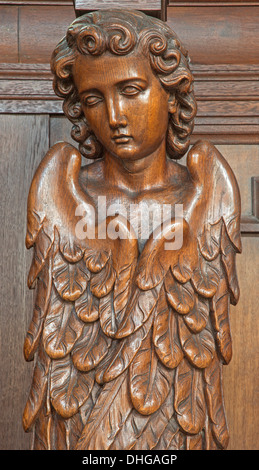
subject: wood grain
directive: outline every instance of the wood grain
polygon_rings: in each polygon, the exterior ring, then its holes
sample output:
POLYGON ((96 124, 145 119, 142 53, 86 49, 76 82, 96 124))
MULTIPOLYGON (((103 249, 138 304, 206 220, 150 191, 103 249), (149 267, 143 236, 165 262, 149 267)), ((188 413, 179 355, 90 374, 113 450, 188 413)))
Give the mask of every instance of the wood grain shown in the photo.
POLYGON ((29 99, 30 100, 22 100, 13 99, 9 100, 2 100, 0 103, 0 114, 7 114, 11 113, 18 114, 43 114, 62 113, 62 103, 58 100, 50 100, 46 101, 29 99))
POLYGON ((259 379, 258 368, 259 346, 259 323, 257 309, 259 270, 258 254, 259 250, 259 237, 243 237, 243 251, 242 258, 237 260, 238 272, 240 280, 241 295, 239 304, 235 310, 231 312, 231 328, 233 339, 233 359, 229 366, 224 371, 224 385, 226 410, 229 417, 230 439, 229 450, 258 450, 259 410, 259 379))
MULTIPOLYGON (((25 431, 34 431, 33 449, 52 450, 107 450, 118 446, 122 449, 166 449, 178 430, 181 440, 175 448, 193 449, 195 439, 200 449, 225 449, 228 444, 228 431, 223 402, 221 368, 231 360, 232 348, 229 320, 229 305, 238 303, 239 290, 234 257, 241 252, 240 223, 240 198, 236 179, 223 157, 211 143, 198 141, 188 153, 186 167, 175 162, 186 153, 196 111, 191 75, 186 54, 163 23, 136 12, 127 12, 127 23, 121 10, 112 13, 108 10, 81 18, 69 27, 70 41, 64 39, 53 53, 51 62, 55 92, 64 99, 64 114, 74 124, 73 137, 79 144, 79 152, 68 143, 60 142, 51 147, 34 175, 28 198, 26 247, 34 249, 27 285, 36 287, 35 307, 24 345, 25 359, 30 362, 37 352, 30 394, 24 409, 23 424, 25 431), (143 213, 136 228, 140 205, 145 201, 151 208, 153 221, 156 214, 152 204, 170 204, 170 214, 166 221, 146 222, 146 234, 143 233, 143 213), (91 205, 92 211, 86 227, 95 236, 78 233, 78 206, 88 213, 91 205), (104 213, 101 220, 100 195, 104 196, 108 208, 119 200, 120 206, 111 222, 104 213), (178 246, 166 246, 166 242, 173 229, 178 246), (183 216, 176 218, 175 203, 183 205, 183 216), (95 162, 82 167, 81 155, 95 162), (177 59, 173 64, 165 59, 169 54, 177 59), (109 231, 111 223, 116 226, 116 236, 109 231), (171 35, 172 41, 165 42, 165 35, 171 35), (105 230, 105 236, 99 236, 101 228, 105 230), (82 54, 74 55, 75 46, 82 54), (163 438, 168 426, 172 430, 163 438), (85 419, 85 405, 89 411, 85 419), (91 41, 85 40, 90 32, 91 41), (139 202, 132 207, 132 200, 139 202)), ((51 122, 50 141, 66 129, 54 127, 58 120, 51 122)), ((207 101, 216 115, 215 101, 207 101)))
MULTIPOLYGON (((0 88, 2 95, 1 109, 3 113, 21 113, 21 115, 0 115, 1 159, 1 186, 3 194, 1 202, 3 243, 1 271, 3 281, 1 289, 1 343, 7 352, 3 359, 1 382, 1 449, 29 449, 29 436, 23 433, 19 419, 25 402, 32 371, 31 365, 25 365, 21 353, 23 338, 28 325, 33 302, 31 294, 26 288, 26 276, 31 258, 30 254, 25 253, 24 243, 25 229, 15 232, 15 226, 24 227, 25 215, 25 196, 34 170, 48 147, 48 118, 40 113, 50 113, 50 146, 59 140, 73 141, 70 137, 71 124, 61 114, 61 102, 54 100, 46 100, 51 94, 48 60, 53 48, 66 30, 68 25, 74 18, 72 0, 10 0, 0 2, 0 56, 0 60, 10 64, 0 64, 0 78, 9 81, 10 87, 0 88), (23 16, 22 51, 21 60, 29 63, 19 64, 19 36, 18 5, 23 16), (14 290, 13 279, 18 287, 14 290), (55 15, 51 16, 50 11, 55 11, 55 15), (28 143, 28 135, 33 137, 28 143), (29 9, 34 6, 34 12, 29 9)), ((170 15, 173 27, 188 48, 192 61, 191 66, 196 79, 195 89, 199 100, 220 101, 243 100, 258 101, 258 28, 258 1, 232 1, 171 0, 170 15)), ((256 311, 258 292, 258 236, 243 237, 244 254, 238 260, 238 274, 241 285, 241 301, 231 313, 231 327, 234 351, 232 362, 224 370, 224 386, 226 407, 230 432, 230 449, 258 449, 258 384, 255 368, 257 363, 259 338, 256 311)), ((226 157, 235 172, 241 190, 243 211, 249 222, 251 205, 251 177, 258 175, 258 149, 259 137, 257 116, 245 116, 240 106, 240 114, 235 116, 203 116, 197 118, 192 144, 198 137, 210 139, 226 157)), ((251 223, 251 232, 255 226, 251 223)))
POLYGON ((72 6, 73 4, 73 0, 0 0, 0 6, 1 4, 8 5, 16 5, 20 6, 29 5, 36 5, 43 6, 41 5, 55 6, 59 6, 68 5, 72 6))
POLYGON ((21 415, 28 392, 32 370, 32 366, 24 367, 24 360, 21 353, 21 346, 24 340, 26 329, 29 323, 30 313, 33 303, 33 293, 28 291, 26 272, 30 265, 30 257, 24 248, 26 208, 26 193, 28 192, 32 176, 41 159, 48 147, 48 116, 20 116, 13 115, 9 116, 0 116, 1 162, 1 186, 2 190, 1 203, 1 212, 2 216, 1 231, 2 248, 1 253, 1 385, 1 412, 0 423, 1 435, 0 440, 2 449, 29 449, 29 437, 23 433, 22 426, 21 415), (12 139, 6 139, 7 134, 16 136, 12 139), (24 139, 24 135, 30 135, 30 139, 24 139))
POLYGON ((202 6, 210 7, 219 6, 223 7, 236 6, 244 7, 257 5, 259 4, 258 0, 205 0, 173 0, 169 0, 169 5, 182 6, 189 6, 204 7, 202 6))
MULTIPOLYGON (((168 23, 176 32, 189 52, 193 64, 257 64, 259 52, 258 20, 259 14, 259 2, 241 2, 239 7, 237 3, 228 2, 229 6, 225 8, 214 2, 208 2, 210 6, 205 2, 194 4, 188 1, 188 6, 175 2, 167 8, 168 23)), ((11 29, 5 25, 6 30, 1 43, 3 61, 9 62, 16 61, 31 63, 48 62, 52 51, 58 41, 64 34, 67 27, 75 18, 75 14, 72 2, 32 2, 16 2, 9 5, 0 5, 2 9, 1 23, 12 25, 11 29), (17 4, 20 3, 19 36, 16 35, 18 21, 17 4), (18 47, 13 48, 10 52, 9 44, 19 44, 20 52, 20 58, 18 54, 18 47)))
POLYGON ((51 7, 42 5, 40 8, 36 6, 22 6, 20 9, 19 44, 19 60, 23 63, 49 63, 52 51, 61 38, 64 36, 67 27, 75 18, 73 7, 67 6, 55 6, 51 7))
POLYGON ((18 35, 18 6, 11 7, 6 5, 6 6, 0 4, 0 58, 1 62, 5 62, 9 63, 14 62, 18 62, 19 58, 19 54, 18 49, 19 49, 18 42, 19 44, 18 35), (10 49, 10 44, 12 46, 10 49))
POLYGON ((159 10, 161 7, 161 0, 134 0, 130 1, 124 0, 123 2, 120 0, 99 0, 95 1, 89 0, 75 0, 75 8, 81 10, 87 10, 115 8, 123 8, 127 9, 127 8, 139 10, 159 10))
POLYGON ((189 53, 193 63, 208 64, 256 64, 258 61, 259 33, 257 28, 259 13, 259 6, 253 6, 245 8, 232 6, 225 8, 218 6, 208 7, 204 6, 200 8, 194 6, 182 7, 168 7, 168 23, 171 27, 181 39, 189 53))
MULTIPOLYGON (((195 64, 191 67, 194 73, 195 83, 194 87, 198 105, 198 112, 195 121, 194 136, 195 140, 200 136, 210 138, 212 142, 220 144, 225 143, 234 144, 259 143, 259 117, 258 113, 259 91, 258 85, 259 81, 259 68, 255 65, 246 66, 242 65, 215 65, 207 66, 195 64)), ((48 64, 0 64, 0 112, 31 113, 62 113, 62 101, 56 97, 52 88, 52 76, 48 64)))
POLYGON ((242 206, 242 215, 248 215, 252 214, 252 177, 259 175, 259 145, 217 145, 217 147, 222 154, 224 154, 226 158, 237 178, 241 194, 242 206), (241 153, 242 158, 238 157, 241 153))

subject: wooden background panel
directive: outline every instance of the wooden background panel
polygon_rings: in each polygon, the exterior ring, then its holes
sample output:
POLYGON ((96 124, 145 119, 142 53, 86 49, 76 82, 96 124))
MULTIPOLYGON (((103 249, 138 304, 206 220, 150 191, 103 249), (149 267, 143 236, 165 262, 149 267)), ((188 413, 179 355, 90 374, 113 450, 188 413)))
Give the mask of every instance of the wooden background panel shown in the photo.
POLYGON ((230 7, 204 7, 198 8, 194 6, 186 7, 172 7, 168 7, 168 24, 177 34, 188 51, 193 63, 206 64, 254 64, 258 63, 259 51, 259 30, 258 26, 259 10, 259 6, 255 6, 248 8, 228 6, 230 7))
MULTIPOLYGON (((249 7, 235 6, 230 1, 229 6, 222 7, 213 2, 213 6, 206 6, 198 7, 188 1, 188 7, 176 2, 168 7, 168 24, 174 29, 189 52, 193 64, 258 64, 259 50, 259 30, 258 26, 259 12, 259 3, 249 7)), ((14 4, 5 5, 0 1, 0 10, 1 26, 0 24, 2 62, 48 63, 53 49, 66 32, 69 25, 75 18, 72 0, 65 2, 14 2, 14 4)))
POLYGON ((53 50, 66 33, 67 30, 70 24, 75 18, 75 13, 72 6, 65 6, 61 7, 57 6, 24 6, 20 8, 19 31, 19 61, 23 63, 49 63, 51 56, 53 50))
POLYGON ((5 6, 0 4, 0 61, 8 63, 14 62, 18 62, 19 58, 18 53, 18 6, 9 7, 11 6, 5 6))
POLYGON ((77 148, 78 148, 78 144, 72 139, 71 135, 72 123, 64 116, 63 116, 54 115, 50 117, 50 146, 54 145, 56 142, 63 141, 68 142, 75 146, 77 148))
POLYGON ((191 6, 196 6, 201 7, 205 5, 206 6, 230 6, 237 5, 241 7, 246 7, 250 5, 258 5, 259 1, 257 0, 168 0, 168 4, 170 5, 191 6))
POLYGON ((226 159, 231 167, 238 181, 239 188, 240 188, 242 208, 242 214, 250 214, 252 209, 251 190, 251 178, 259 175, 259 145, 215 145, 218 149, 226 159))
POLYGON ((17 5, 21 6, 26 5, 34 5, 43 6, 47 5, 48 6, 61 6, 73 5, 73 0, 0 0, 0 4, 17 5))
POLYGON ((258 365, 259 349, 259 325, 258 306, 259 238, 253 237, 242 237, 243 249, 243 253, 237 257, 238 273, 241 293, 239 302, 237 306, 231 308, 231 327, 233 342, 233 356, 232 360, 228 366, 224 367, 223 382, 225 398, 225 403, 230 433, 230 437, 229 450, 259 450, 259 369, 258 365))
MULTIPOLYGON (((40 83, 34 88, 34 83, 18 83, 21 77, 34 78, 36 65, 32 65, 31 71, 23 70, 2 77, 2 93, 8 97, 2 111, 35 113, 37 108, 38 115, 0 116, 1 160, 1 208, 4 215, 1 221, 2 236, 1 267, 1 340, 2 354, 0 440, 0 448, 13 449, 28 449, 30 437, 22 431, 21 418, 31 380, 32 364, 28 364, 23 360, 22 347, 25 333, 32 315, 32 292, 27 289, 27 276, 31 255, 24 247, 26 220, 26 202, 29 186, 34 170, 49 146, 60 140, 65 140, 76 145, 70 136, 71 123, 61 115, 44 116, 39 113, 60 113, 60 103, 51 100, 51 86, 45 82, 46 100, 42 99, 40 83), (24 102, 18 96, 23 85, 24 102), (50 133, 48 143, 48 125, 50 133), (30 96, 32 88, 34 97, 30 96), (4 81, 9 80, 10 86, 4 81)), ((259 7, 233 7, 233 2, 221 2, 232 6, 218 7, 214 1, 191 0, 185 2, 172 0, 168 10, 169 22, 189 51, 197 80, 196 93, 203 102, 196 131, 214 142, 233 168, 240 186, 242 197, 242 210, 249 214, 251 207, 251 176, 258 176, 259 147, 250 143, 258 137, 258 71, 253 75, 253 63, 258 65, 259 49, 259 32, 258 27, 259 7), (237 116, 231 114, 231 93, 237 116), (212 64, 224 64, 225 68, 220 69, 212 64), (197 4, 215 5, 197 8, 197 4), (251 102, 243 106, 240 99, 251 102), (240 141, 249 145, 236 145, 240 141), (217 145, 223 141, 228 145, 217 145), (209 102, 207 109, 205 101, 209 102)), ((234 354, 230 365, 224 368, 224 384, 227 414, 230 431, 230 449, 259 449, 258 433, 259 423, 257 367, 258 357, 258 321, 256 317, 258 285, 258 238, 243 237, 243 254, 237 258, 241 291, 240 303, 231 312, 231 318, 234 354)), ((44 67, 49 61, 52 50, 64 34, 75 16, 71 0, 36 0, 4 2, 0 0, 0 61, 35 64, 41 69, 41 77, 48 80, 49 74, 44 67)))
POLYGON ((124 0, 123 2, 120 0, 75 0, 75 4, 76 8, 81 9, 92 9, 97 8, 97 4, 99 9, 104 8, 104 9, 113 8, 122 8, 122 2, 125 9, 130 8, 135 8, 136 10, 140 9, 144 10, 155 10, 161 8, 161 0, 124 0))
POLYGON ((49 145, 48 136, 48 116, 2 115, 0 119, 0 154, 1 176, 1 251, 0 255, 1 277, 0 293, 1 303, 0 319, 1 325, 1 358, 0 431, 0 449, 27 449, 29 445, 29 436, 24 433, 22 426, 22 415, 31 383, 32 365, 25 362, 23 355, 23 344, 26 332, 32 315, 33 301, 33 292, 27 288, 27 277, 32 255, 25 247, 27 197, 33 174, 49 145))

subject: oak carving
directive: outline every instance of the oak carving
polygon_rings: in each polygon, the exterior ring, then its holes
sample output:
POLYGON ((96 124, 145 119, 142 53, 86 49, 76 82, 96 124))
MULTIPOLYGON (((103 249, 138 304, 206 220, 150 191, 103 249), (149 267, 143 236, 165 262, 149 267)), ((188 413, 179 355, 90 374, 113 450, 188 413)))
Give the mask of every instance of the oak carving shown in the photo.
POLYGON ((23 417, 24 431, 33 431, 33 449, 115 450, 120 449, 223 449, 227 447, 228 435, 222 392, 222 365, 229 363, 232 353, 228 306, 238 303, 239 291, 235 262, 236 253, 241 253, 240 228, 240 198, 237 183, 229 166, 217 149, 207 141, 199 141, 188 152, 186 166, 177 162, 188 150, 196 109, 192 75, 189 68, 187 54, 173 31, 159 20, 134 11, 107 10, 87 14, 74 21, 52 55, 55 93, 64 99, 64 113, 73 124, 72 137, 79 143, 79 150, 65 142, 56 143, 43 159, 33 179, 28 200, 28 223, 26 246, 35 250, 27 284, 36 290, 35 307, 24 345, 25 360, 35 362, 33 381, 23 417), (93 161, 81 165, 81 155, 93 161))

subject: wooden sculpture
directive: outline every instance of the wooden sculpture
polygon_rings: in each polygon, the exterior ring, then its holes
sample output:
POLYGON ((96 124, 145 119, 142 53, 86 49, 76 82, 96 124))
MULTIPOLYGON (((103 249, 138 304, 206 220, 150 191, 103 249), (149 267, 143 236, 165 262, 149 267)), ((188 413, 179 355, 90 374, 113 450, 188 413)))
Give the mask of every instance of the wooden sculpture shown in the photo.
POLYGON ((198 141, 188 153, 186 166, 177 162, 188 150, 196 109, 187 54, 176 36, 165 23, 136 11, 107 10, 87 14, 74 21, 52 55, 55 93, 64 99, 64 112, 73 124, 72 136, 79 144, 79 151, 65 141, 55 144, 43 159, 33 179, 28 200, 27 248, 35 248, 28 280, 29 288, 36 288, 35 308, 24 346, 26 361, 35 360, 34 376, 23 419, 25 432, 33 429, 33 449, 115 450, 120 449, 221 449, 227 447, 228 435, 222 392, 222 365, 229 363, 232 353, 228 306, 238 303, 239 291, 235 262, 236 252, 241 253, 240 228, 240 198, 237 183, 229 166, 217 149, 207 141, 198 141), (81 155, 94 161, 81 167, 81 155))

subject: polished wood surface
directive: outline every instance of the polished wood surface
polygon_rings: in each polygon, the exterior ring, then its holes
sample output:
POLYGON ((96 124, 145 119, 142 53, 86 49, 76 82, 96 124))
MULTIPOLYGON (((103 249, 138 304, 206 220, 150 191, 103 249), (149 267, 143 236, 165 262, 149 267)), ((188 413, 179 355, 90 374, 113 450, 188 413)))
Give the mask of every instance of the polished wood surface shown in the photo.
MULTIPOLYGON (((47 150, 42 149, 37 138, 32 140, 30 151, 23 142, 31 130, 39 136, 44 132, 50 145, 61 140, 73 142, 69 135, 71 125, 60 113, 61 109, 58 101, 51 101, 51 78, 48 64, 52 49, 74 17, 72 0, 32 0, 20 1, 0 1, 1 62, 5 62, 3 80, 8 80, 10 88, 0 86, 1 123, 1 143, 1 158, 4 163, 2 177, 17 168, 13 176, 14 185, 9 175, 9 185, 4 179, 1 185, 4 195, 2 201, 9 200, 12 207, 16 207, 18 189, 23 187, 24 171, 36 157, 40 159, 47 150), (19 18, 23 8, 26 21, 22 23, 30 36, 31 50, 27 48, 29 59, 20 53, 23 47, 19 39, 21 30, 19 18), (10 156, 17 155, 17 147, 27 149, 21 155, 20 166, 14 166, 10 156), (30 34, 30 15, 35 24, 39 26, 39 31, 45 42, 36 38, 37 28, 34 26, 34 35, 30 34), (35 118, 29 123, 23 114, 33 115, 35 111, 40 119, 35 118), (52 24, 51 35, 45 35, 41 25, 45 24, 47 29, 52 24), (53 14, 46 22, 47 7, 52 9, 53 14), (31 97, 41 90, 45 90, 34 101, 31 97), (41 59, 35 66, 38 51, 41 59), (14 85, 16 79, 21 80, 21 85, 14 85), (22 64, 24 60, 30 60, 31 64, 22 64), (6 133, 11 131, 10 138, 6 139, 6 133), (8 99, 2 95, 9 93, 8 99)), ((222 95, 221 102, 226 100, 229 80, 235 91, 234 100, 258 100, 253 84, 258 82, 258 41, 254 42, 251 35, 257 36, 258 2, 218 1, 210 2, 186 1, 170 2, 169 15, 173 18, 175 8, 182 6, 196 8, 199 12, 195 20, 197 25, 202 24, 203 36, 193 37, 194 29, 178 31, 180 37, 188 38, 187 50, 194 44, 191 67, 194 74, 196 95, 198 99, 198 110, 192 143, 198 137, 207 138, 214 143, 230 164, 237 178, 241 192, 243 216, 251 217, 252 211, 252 191, 251 178, 259 175, 257 138, 258 134, 258 114, 243 116, 241 106, 239 116, 225 116, 221 109, 220 117, 210 116, 199 117, 199 96, 205 96, 210 89, 210 97, 222 95), (223 45, 221 54, 213 54, 213 48, 207 48, 206 34, 211 37, 211 22, 215 18, 213 33, 216 44, 219 36, 223 45), (224 26, 239 34, 224 35, 224 26), (219 73, 222 78, 215 88, 211 80, 217 81, 219 73), (199 64, 195 62, 203 54, 199 64), (241 36, 249 40, 240 41, 241 36), (228 51, 227 61, 224 51, 228 51), (220 16, 222 21, 216 21, 220 16)), ((258 399, 257 395, 258 379, 254 372, 258 340, 255 333, 258 329, 257 307, 258 251, 255 225, 248 223, 250 235, 243 235, 243 255, 238 258, 238 275, 241 287, 240 301, 231 314, 231 325, 234 353, 231 363, 224 370, 225 403, 230 433, 229 449, 258 449, 258 399), (239 386, 240 370, 245 377, 245 388, 239 386), (249 290, 249 303, 246 302, 245 293, 249 290)), ((14 324, 13 317, 5 312, 13 312, 13 294, 6 295, 6 289, 2 292, 1 327, 5 354, 1 357, 2 382, 1 389, 5 391, 1 397, 1 449, 27 449, 29 445, 28 435, 22 431, 21 422, 17 416, 21 416, 25 398, 24 381, 29 381, 32 364, 25 364, 21 354, 22 342, 29 320, 32 304, 32 293, 24 289, 25 301, 16 300, 19 313, 14 324), (17 330, 22 332, 17 339, 17 330), (7 361, 6 356, 12 358, 7 361), (10 363, 12 373, 8 367, 10 363)), ((5 279, 16 279, 18 272, 24 272, 24 264, 20 256, 15 263, 0 260, 5 279)), ((10 225, 2 224, 2 237, 7 248, 12 237, 16 218, 14 211, 11 218, 8 207, 3 204, 2 211, 10 225)), ((24 231, 19 231, 16 238, 19 244, 19 253, 29 261, 31 253, 25 253, 24 240, 24 231)), ((19 215, 22 221, 26 218, 25 198, 19 209, 19 215)), ((24 198, 29 189, 24 188, 24 198)), ((3 260, 5 250, 0 253, 3 260)), ((182 20, 180 28, 185 28, 182 20)), ((229 107, 223 106, 227 113, 229 107)), ((28 184, 31 177, 28 172, 28 184)))
POLYGON ((21 348, 33 305, 33 292, 29 292, 26 287, 27 279, 24 269, 29 269, 31 258, 23 249, 26 230, 24 219, 26 212, 28 190, 34 173, 41 159, 41 155, 45 153, 48 147, 48 118, 44 116, 22 116, 12 115, 6 116, 0 115, 1 154, 1 186, 2 190, 1 203, 1 212, 3 216, 1 226, 1 238, 3 247, 1 257, 1 365, 1 399, 2 411, 0 421, 0 449, 25 449, 30 447, 30 439, 24 433, 21 420, 18 416, 28 393, 33 368, 31 364, 24 368, 22 363, 19 359, 21 348), (9 132, 17 137, 12 140, 7 140, 5 136, 9 132), (30 139, 24 140, 24 134, 30 135, 30 139), (16 317, 15 328, 12 323, 16 317), (12 154, 12 159, 6 156, 12 154))
POLYGON ((258 254, 259 250, 259 241, 258 237, 243 236, 242 241, 243 251, 241 257, 237 257, 237 266, 240 283, 240 293, 239 308, 231 310, 231 329, 233 337, 233 358, 228 367, 223 370, 223 380, 226 406, 230 435, 229 449, 236 450, 258 450, 259 445, 258 434, 259 399, 258 394, 258 366, 259 344, 257 310, 255 299, 258 293, 258 287, 253 285, 253 279, 258 280, 259 264, 258 254), (246 296, 245 292, 252 293, 246 296), (248 316, 243 314, 248 311, 248 316), (249 338, 248 342, 244 338, 249 338), (242 386, 237 385, 242 382, 242 386), (237 411, 241 408, 242 412, 237 411))
POLYGON ((33 248, 33 257, 28 277, 28 287, 36 289, 35 305, 24 345, 24 357, 29 362, 35 359, 32 384, 23 415, 24 431, 33 431, 32 448, 38 450, 211 450, 228 448, 229 435, 222 390, 222 366, 232 359, 229 306, 238 304, 239 293, 235 256, 242 251, 240 231, 240 194, 234 174, 224 158, 209 141, 198 141, 187 154, 186 167, 177 163, 188 151, 196 113, 196 105, 187 53, 171 29, 162 22, 135 11, 104 10, 80 17, 69 27, 67 35, 54 50, 51 61, 55 93, 64 99, 63 108, 66 116, 73 124, 71 136, 79 145, 79 151, 69 143, 61 142, 50 148, 34 175, 28 197, 26 248, 33 248), (81 155, 94 162, 81 167, 81 155))
POLYGON ((90 0, 73 0, 76 16, 79 16, 86 13, 100 9, 122 8, 129 9, 137 10, 142 11, 147 14, 152 15, 164 21, 168 20, 167 19, 167 6, 170 0, 132 0, 130 1, 124 0, 123 6, 121 0, 98 0, 94 1, 90 0))
MULTIPOLYGON (((259 45, 258 19, 259 15, 259 2, 244 7, 228 1, 228 6, 222 7, 220 3, 213 2, 211 6, 204 6, 198 7, 190 1, 188 5, 172 4, 167 7, 167 22, 180 38, 189 52, 193 64, 250 64, 258 65, 259 45)), ((0 0, 0 17, 10 26, 5 30, 1 28, 2 37, 1 44, 1 62, 39 63, 49 63, 52 51, 64 33, 66 28, 75 18, 75 14, 72 0, 60 5, 56 2, 34 4, 27 2, 6 5, 0 0), (10 52, 9 44, 13 44, 10 52)))

